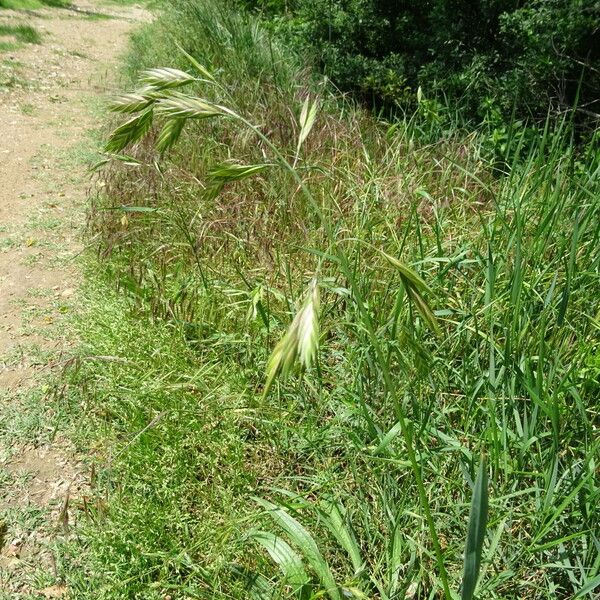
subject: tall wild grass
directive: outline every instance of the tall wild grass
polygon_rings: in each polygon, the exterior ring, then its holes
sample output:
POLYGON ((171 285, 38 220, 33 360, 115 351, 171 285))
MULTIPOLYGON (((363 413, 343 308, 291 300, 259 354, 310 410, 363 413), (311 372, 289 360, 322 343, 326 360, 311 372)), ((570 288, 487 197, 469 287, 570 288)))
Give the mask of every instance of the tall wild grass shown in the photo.
POLYGON ((114 99, 117 118, 99 177, 102 185, 90 208, 89 229, 98 253, 88 290, 90 309, 81 328, 86 344, 75 378, 86 417, 81 423, 84 443, 100 444, 96 495, 87 508, 87 572, 68 575, 82 597, 107 598, 456 598, 591 598, 599 582, 598 462, 600 211, 599 156, 593 148, 581 152, 569 145, 569 122, 551 123, 533 140, 509 135, 501 160, 489 160, 484 137, 456 129, 433 142, 435 123, 424 113, 391 126, 358 109, 305 69, 299 58, 273 41, 253 19, 212 0, 174 0, 156 21, 138 34, 128 63, 135 91, 114 99))

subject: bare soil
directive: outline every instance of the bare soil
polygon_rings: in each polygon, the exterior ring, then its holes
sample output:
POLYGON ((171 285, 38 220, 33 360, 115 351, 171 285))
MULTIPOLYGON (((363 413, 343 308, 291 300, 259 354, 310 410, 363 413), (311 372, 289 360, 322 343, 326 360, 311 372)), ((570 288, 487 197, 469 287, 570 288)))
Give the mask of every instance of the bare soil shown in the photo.
POLYGON ((0 52, 0 599, 65 597, 67 590, 57 577, 52 544, 55 535, 64 535, 69 521, 69 498, 81 494, 89 477, 85 472, 84 461, 57 428, 48 433, 43 403, 47 400, 44 380, 67 361, 73 341, 62 323, 75 302, 80 276, 74 258, 81 252, 80 232, 85 219, 85 201, 89 178, 85 159, 95 146, 90 134, 98 125, 94 112, 116 81, 117 61, 126 48, 129 31, 148 16, 142 6, 122 6, 82 0, 71 9, 51 8, 33 11, 0 10, 0 23, 33 25, 42 35, 41 44, 22 44, 0 52))

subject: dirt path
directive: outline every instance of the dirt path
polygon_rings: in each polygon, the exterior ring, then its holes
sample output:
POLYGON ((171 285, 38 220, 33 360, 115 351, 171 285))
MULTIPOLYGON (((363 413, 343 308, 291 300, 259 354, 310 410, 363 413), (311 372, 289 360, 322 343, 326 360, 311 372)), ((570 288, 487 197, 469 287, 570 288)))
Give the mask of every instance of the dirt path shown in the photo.
POLYGON ((84 220, 84 207, 87 183, 85 159, 95 148, 89 133, 98 125, 92 112, 109 89, 107 82, 115 83, 115 63, 126 47, 129 30, 148 15, 140 6, 121 6, 81 0, 76 10, 54 9, 20 12, 0 9, 0 25, 31 24, 41 35, 41 44, 20 44, 10 37, 0 38, 0 599, 61 597, 67 593, 57 576, 56 557, 52 549, 53 539, 66 523, 65 498, 85 485, 83 469, 72 446, 60 435, 60 417, 50 404, 45 375, 65 362, 72 341, 64 331, 64 315, 71 310, 80 276, 73 259, 80 250, 79 233, 84 220))

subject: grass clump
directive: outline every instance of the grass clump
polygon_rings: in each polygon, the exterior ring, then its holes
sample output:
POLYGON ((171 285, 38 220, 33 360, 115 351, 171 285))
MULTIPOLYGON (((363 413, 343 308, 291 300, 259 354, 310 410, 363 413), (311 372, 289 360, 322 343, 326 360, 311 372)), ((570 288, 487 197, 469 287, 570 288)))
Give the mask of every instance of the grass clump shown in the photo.
POLYGON ((16 25, 0 24, 0 50, 11 50, 18 47, 21 44, 37 44, 41 43, 41 35, 35 28, 29 25, 20 24, 16 25))
POLYGON ((26 82, 20 77, 20 73, 22 65, 13 61, 4 61, 0 63, 0 90, 9 89, 18 86, 25 86, 26 82))
POLYGON ((41 37, 38 31, 33 27, 29 25, 25 25, 21 24, 17 25, 0 24, 0 36, 12 36, 20 42, 34 44, 39 44, 41 41, 41 37))
POLYGON ((74 597, 115 598, 163 598, 173 577, 188 590, 201 595, 207 588, 203 576, 206 557, 225 563, 233 550, 230 543, 237 514, 234 491, 252 486, 253 473, 245 464, 242 423, 247 410, 237 390, 243 387, 243 375, 228 371, 228 364, 220 364, 216 355, 200 364, 194 351, 181 342, 181 332, 164 322, 131 321, 130 303, 101 279, 85 291, 85 301, 91 312, 79 325, 87 340, 80 363, 71 370, 73 381, 79 383, 77 399, 88 417, 81 431, 82 442, 95 449, 96 464, 110 467, 99 469, 85 508, 88 552, 79 558, 79 567, 69 580, 74 597), (227 513, 214 507, 232 507, 227 513), (217 536, 214 524, 218 522, 221 528, 217 536), (210 539, 210 545, 197 542, 210 539))
POLYGON ((569 122, 551 124, 533 140, 509 136, 501 161, 489 163, 478 134, 456 130, 430 144, 425 122, 417 117, 389 125, 343 101, 250 18, 211 0, 173 1, 157 20, 137 34, 129 66, 138 88, 116 99, 112 108, 125 115, 110 137, 100 193, 91 204, 89 225, 98 253, 81 331, 85 342, 74 378, 84 413, 80 442, 96 448, 96 489, 87 513, 85 570, 65 573, 81 598, 163 598, 167 595, 209 598, 467 598, 591 598, 600 565, 597 523, 598 318, 600 157, 594 147, 579 151, 568 144, 569 122))
POLYGON ((71 2, 67 0, 0 0, 0 9, 23 10, 33 10, 45 7, 55 7, 64 8, 70 6, 71 2))

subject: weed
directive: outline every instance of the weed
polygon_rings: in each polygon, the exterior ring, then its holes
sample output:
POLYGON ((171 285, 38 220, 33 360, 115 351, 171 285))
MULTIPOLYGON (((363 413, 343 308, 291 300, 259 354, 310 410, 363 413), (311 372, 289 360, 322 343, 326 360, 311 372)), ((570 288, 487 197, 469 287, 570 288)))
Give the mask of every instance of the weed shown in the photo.
POLYGON ((25 103, 20 106, 21 113, 28 116, 32 116, 36 114, 36 108, 33 104, 25 103))

